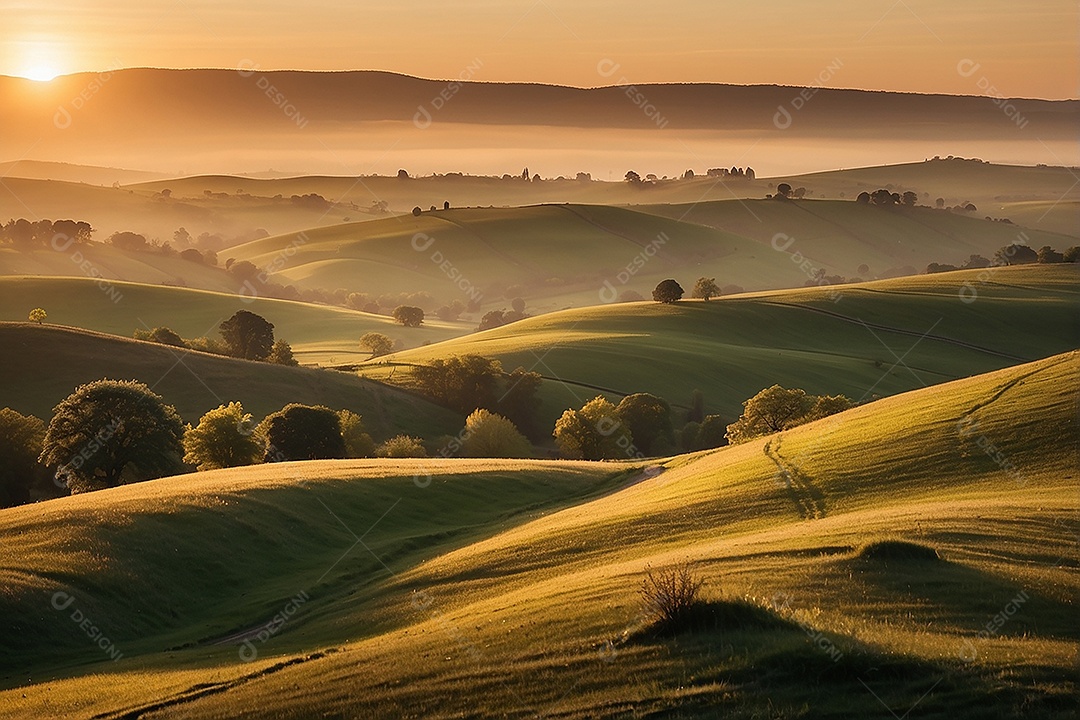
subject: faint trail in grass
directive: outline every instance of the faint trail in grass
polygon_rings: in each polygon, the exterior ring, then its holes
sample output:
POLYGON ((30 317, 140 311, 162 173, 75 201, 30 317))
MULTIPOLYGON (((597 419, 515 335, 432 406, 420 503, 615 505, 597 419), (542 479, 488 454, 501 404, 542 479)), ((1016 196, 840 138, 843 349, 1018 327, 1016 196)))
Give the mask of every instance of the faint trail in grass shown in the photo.
POLYGON ((826 516, 825 496, 823 492, 813 484, 812 480, 798 469, 793 463, 784 459, 779 452, 781 440, 781 435, 777 435, 774 439, 767 441, 763 448, 764 455, 777 467, 777 476, 783 483, 803 519, 818 519, 826 516))
POLYGON ((205 683, 197 684, 168 698, 128 709, 97 714, 92 716, 92 720, 138 720, 148 714, 175 708, 182 704, 192 702, 201 698, 222 693, 247 683, 273 674, 292 666, 323 658, 337 650, 333 649, 287 660, 270 666, 250 675, 245 675, 230 681, 218 683, 205 683))

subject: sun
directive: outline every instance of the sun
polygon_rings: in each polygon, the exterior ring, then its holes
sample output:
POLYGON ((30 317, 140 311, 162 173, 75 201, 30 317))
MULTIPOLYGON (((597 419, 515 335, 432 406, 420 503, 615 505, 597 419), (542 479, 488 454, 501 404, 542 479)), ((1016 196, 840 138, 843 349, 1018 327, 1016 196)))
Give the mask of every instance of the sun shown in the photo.
POLYGON ((47 64, 35 64, 24 69, 20 74, 27 79, 39 82, 47 82, 52 80, 60 74, 59 70, 52 66, 47 64))

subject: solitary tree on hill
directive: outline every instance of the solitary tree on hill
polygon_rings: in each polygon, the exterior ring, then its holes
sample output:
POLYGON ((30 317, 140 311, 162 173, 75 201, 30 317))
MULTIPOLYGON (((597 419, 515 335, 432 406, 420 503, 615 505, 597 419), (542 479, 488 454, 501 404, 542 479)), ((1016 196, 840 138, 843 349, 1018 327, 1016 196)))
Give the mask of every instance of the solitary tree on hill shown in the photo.
POLYGON ((39 307, 31 310, 28 317, 29 321, 41 325, 46 318, 47 320, 47 314, 45 310, 39 307))
POLYGON ((659 283, 653 291, 652 296, 655 301, 668 304, 676 302, 682 298, 684 293, 683 288, 673 279, 666 279, 659 283))
POLYGON ((692 292, 692 297, 706 300, 707 302, 712 297, 719 296, 721 292, 715 281, 715 278, 710 278, 700 277, 697 281, 692 292))

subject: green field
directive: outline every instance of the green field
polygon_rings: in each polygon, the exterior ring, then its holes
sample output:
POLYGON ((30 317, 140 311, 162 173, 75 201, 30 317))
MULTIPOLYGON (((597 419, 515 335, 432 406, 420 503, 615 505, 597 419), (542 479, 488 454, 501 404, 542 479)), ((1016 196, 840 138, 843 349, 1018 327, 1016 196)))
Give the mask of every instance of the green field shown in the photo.
POLYGON ((438 357, 472 353, 499 359, 507 371, 521 365, 546 377, 541 394, 545 421, 553 422, 567 407, 578 407, 601 391, 614 399, 635 392, 651 392, 685 408, 694 389, 703 390, 708 413, 718 413, 733 423, 745 399, 775 383, 817 394, 841 394, 863 401, 1044 357, 1080 347, 1080 265, 1031 265, 995 269, 984 284, 977 270, 918 276, 870 283, 757 293, 664 305, 651 302, 603 306, 552 313, 491 330, 373 360, 360 367, 364 376, 383 379, 394 368, 394 381, 408 383, 410 377, 393 364, 425 364, 438 357), (963 302, 960 292, 971 298, 964 282, 975 288, 974 302, 963 302))
POLYGON ((661 462, 664 472, 640 476, 626 464, 493 461, 329 461, 246 468, 159 480, 0 512, 4 545, 1 654, 5 669, 0 705, 17 717, 507 717, 686 716, 769 717, 1073 717, 1077 709, 1075 667, 1078 542, 1075 449, 1080 357, 1071 353, 882 400, 769 438, 661 462), (671 639, 645 632, 636 590, 646 568, 687 561, 706 580, 702 623, 671 639), (934 548, 941 560, 881 560, 859 556, 866 543, 893 537, 934 548), (297 610, 265 643, 252 639, 259 658, 240 663, 237 644, 284 607, 297 610), (68 615, 77 609, 124 655, 113 663, 68 615))
POLYGON ((130 338, 135 331, 165 325, 186 338, 205 336, 218 337, 218 325, 238 310, 247 310, 262 315, 275 326, 275 336, 289 341, 299 361, 304 364, 345 364, 358 362, 370 356, 357 345, 360 336, 368 332, 384 333, 408 348, 457 336, 469 331, 466 323, 445 323, 433 318, 419 328, 405 328, 386 316, 306 303, 270 299, 235 293, 218 293, 179 288, 78 278, 0 277, 0 321, 25 321, 30 310, 38 306, 47 310, 49 323, 76 327, 130 338))
POLYGON ((256 421, 292 402, 326 405, 335 409, 349 409, 361 415, 369 432, 381 440, 402 432, 429 438, 458 433, 464 420, 456 414, 395 388, 361 379, 352 374, 326 370, 280 366, 235 359, 80 330, 22 323, 0 323, 0 362, 5 368, 5 382, 0 394, 0 405, 49 421, 53 408, 79 385, 101 379, 136 379, 146 384, 177 409, 183 420, 196 424, 202 413, 233 401, 240 401, 256 421))

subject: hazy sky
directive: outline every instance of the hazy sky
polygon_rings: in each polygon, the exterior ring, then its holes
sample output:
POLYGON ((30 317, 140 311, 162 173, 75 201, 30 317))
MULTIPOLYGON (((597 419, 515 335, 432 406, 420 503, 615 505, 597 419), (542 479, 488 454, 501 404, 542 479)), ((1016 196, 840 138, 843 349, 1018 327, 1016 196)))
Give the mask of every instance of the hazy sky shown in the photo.
POLYGON ((829 65, 828 86, 924 92, 1063 98, 1078 98, 1078 3, 1074 0, 887 0, 875 2, 844 0, 661 0, 398 0, 394 1, 262 0, 258 3, 227 0, 3 0, 0 21, 0 74, 46 77, 60 73, 134 66, 189 67, 234 67, 247 60, 267 69, 381 69, 434 78, 453 78, 480 61, 474 80, 542 82, 589 86, 626 82, 716 82, 812 85, 829 65))

